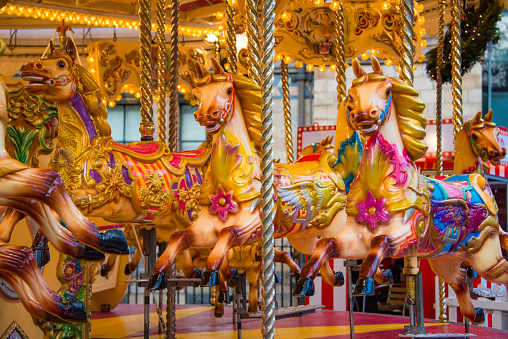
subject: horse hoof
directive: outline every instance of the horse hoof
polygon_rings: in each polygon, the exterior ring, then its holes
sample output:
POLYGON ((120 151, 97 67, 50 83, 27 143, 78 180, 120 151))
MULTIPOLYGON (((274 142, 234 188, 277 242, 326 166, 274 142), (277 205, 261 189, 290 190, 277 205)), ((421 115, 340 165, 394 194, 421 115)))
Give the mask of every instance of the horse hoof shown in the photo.
POLYGON ((392 271, 389 269, 388 268, 385 272, 386 278, 385 284, 390 284, 390 285, 394 283, 394 279, 392 271))
POLYGON ((274 274, 275 284, 281 284, 282 282, 279 276, 275 270, 274 269, 274 274))
POLYGON ((483 309, 484 308, 478 307, 476 308, 475 309, 476 316, 473 322, 472 320, 471 322, 477 325, 483 324, 485 320, 485 313, 483 309))
POLYGON ((64 320, 67 320, 72 322, 81 323, 87 323, 88 319, 87 314, 84 303, 81 301, 69 301, 65 306, 65 311, 64 320))
POLYGON ((214 315, 216 318, 220 318, 223 317, 224 313, 223 309, 222 311, 220 311, 214 310, 214 315))
POLYGON ((104 277, 106 277, 107 276, 109 272, 106 270, 106 266, 104 265, 101 266, 100 275, 104 277))
POLYGON ((474 269, 474 268, 470 266, 468 267, 467 268, 468 277, 472 279, 478 278, 478 274, 474 269))
POLYGON ((110 230, 103 233, 100 233, 99 238, 99 244, 100 242, 99 248, 103 251, 107 253, 118 254, 128 254, 130 253, 128 245, 124 234, 122 230, 118 229, 113 229, 115 230, 110 230))
POLYGON ((88 246, 84 246, 83 253, 83 259, 89 261, 104 261, 105 259, 105 254, 93 248, 88 246))
POLYGON ((230 299, 229 292, 227 291, 220 291, 219 293, 218 302, 224 304, 224 303, 228 304, 230 303, 230 299))
POLYGON ((239 285, 240 277, 237 269, 235 268, 233 268, 232 271, 232 277, 230 281, 228 281, 228 284, 229 286, 234 288, 238 286, 239 285))
POLYGON ((46 265, 50 260, 50 254, 49 249, 48 247, 42 248, 37 247, 33 249, 33 251, 37 266, 40 268, 46 265))
POLYGON ((313 280, 309 277, 305 278, 303 278, 298 280, 297 284, 296 284, 293 292, 293 296, 301 296, 308 297, 313 296, 315 291, 314 284, 313 280))
POLYGON ((369 296, 374 295, 374 282, 372 278, 359 278, 356 283, 354 294, 356 296, 369 296))
MULTIPOLYGON (((203 273, 202 269, 196 268, 195 275, 194 274, 194 279, 202 279, 203 273)), ((193 287, 198 287, 200 286, 200 282, 195 282, 193 285, 193 287)))
POLYGON ((207 287, 218 286, 220 283, 220 279, 219 272, 216 270, 205 270, 202 277, 201 282, 201 287, 207 287))
POLYGON ((343 273, 339 271, 340 272, 335 272, 334 277, 335 275, 335 281, 334 286, 336 287, 343 286, 345 281, 343 273))
POLYGON ((124 271, 125 275, 129 276, 135 271, 130 269, 130 265, 129 263, 125 265, 124 271))
POLYGON ((167 286, 167 279, 165 274, 159 273, 156 273, 152 274, 148 281, 147 285, 147 289, 152 290, 162 290, 166 288, 167 286))

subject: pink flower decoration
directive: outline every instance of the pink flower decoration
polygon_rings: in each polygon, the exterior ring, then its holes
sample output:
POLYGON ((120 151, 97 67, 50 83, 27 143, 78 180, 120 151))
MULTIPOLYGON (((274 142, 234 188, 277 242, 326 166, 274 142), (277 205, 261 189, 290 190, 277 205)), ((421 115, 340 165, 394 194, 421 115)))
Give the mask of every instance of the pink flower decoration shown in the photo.
POLYGON ((233 199, 233 192, 225 193, 220 183, 217 188, 217 195, 209 197, 209 199, 212 204, 209 210, 211 214, 218 214, 221 221, 225 222, 229 212, 230 213, 238 213, 238 207, 237 203, 233 199))
POLYGON ((367 195, 366 200, 357 204, 357 207, 360 213, 357 217, 357 222, 361 224, 366 223, 370 230, 375 231, 378 225, 378 222, 383 223, 387 223, 390 219, 390 215, 384 206, 387 199, 383 198, 376 200, 373 194, 369 191, 367 195))

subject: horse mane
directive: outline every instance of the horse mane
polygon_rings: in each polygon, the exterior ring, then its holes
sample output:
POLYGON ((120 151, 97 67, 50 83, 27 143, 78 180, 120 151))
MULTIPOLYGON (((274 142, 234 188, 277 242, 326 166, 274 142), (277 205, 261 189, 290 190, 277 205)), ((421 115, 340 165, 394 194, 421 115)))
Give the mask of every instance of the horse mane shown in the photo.
POLYGON ((111 128, 107 122, 108 113, 107 109, 103 104, 101 98, 100 87, 93 77, 83 66, 76 64, 66 52, 60 49, 56 49, 44 58, 49 59, 65 58, 69 66, 76 79, 77 91, 80 95, 93 121, 99 135, 102 136, 111 136, 111 128))
POLYGON ((243 115, 250 138, 254 142, 256 150, 261 151, 261 140, 262 122, 261 118, 262 108, 262 92, 261 87, 248 78, 240 75, 231 74, 233 81, 233 86, 242 108, 243 115))
MULTIPOLYGON (((424 140, 426 133, 425 129, 427 120, 423 114, 425 105, 419 97, 419 93, 413 88, 400 79, 388 77, 392 82, 392 103, 394 106, 397 114, 396 117, 403 144, 408 153, 410 158, 414 161, 422 157, 429 147, 424 140)), ((366 83, 368 81, 375 81, 377 82, 386 81, 386 76, 373 73, 369 73, 361 76, 353 81, 353 87, 366 83)))

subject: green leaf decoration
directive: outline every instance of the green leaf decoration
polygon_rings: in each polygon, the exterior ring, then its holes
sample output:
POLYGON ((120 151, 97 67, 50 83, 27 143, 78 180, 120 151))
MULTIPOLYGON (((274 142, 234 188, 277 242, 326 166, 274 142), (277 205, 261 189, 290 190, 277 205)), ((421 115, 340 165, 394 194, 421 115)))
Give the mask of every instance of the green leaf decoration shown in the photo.
POLYGON ((25 164, 27 163, 28 155, 30 147, 37 133, 36 131, 28 131, 23 128, 24 127, 8 125, 7 131, 14 146, 15 154, 15 159, 25 164))

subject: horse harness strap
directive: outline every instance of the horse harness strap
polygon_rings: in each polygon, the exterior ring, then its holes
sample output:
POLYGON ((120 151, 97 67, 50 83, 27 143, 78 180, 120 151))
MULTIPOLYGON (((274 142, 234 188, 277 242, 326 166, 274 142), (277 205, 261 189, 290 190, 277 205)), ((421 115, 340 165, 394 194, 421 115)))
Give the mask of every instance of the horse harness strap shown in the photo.
POLYGON ((59 85, 63 86, 67 85, 70 81, 74 79, 74 75, 72 72, 71 74, 66 76, 62 76, 56 79, 49 79, 49 82, 51 86, 59 85))

